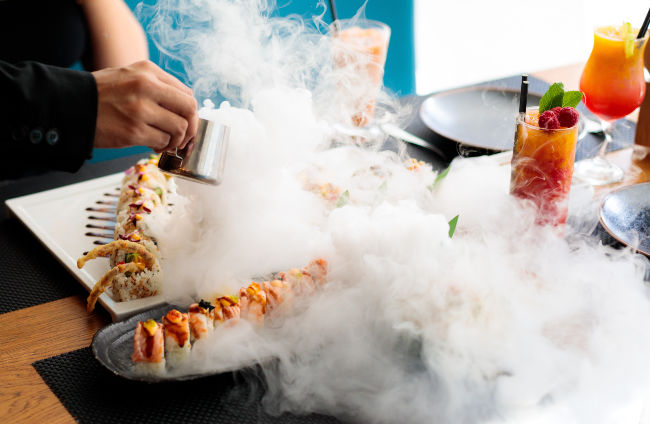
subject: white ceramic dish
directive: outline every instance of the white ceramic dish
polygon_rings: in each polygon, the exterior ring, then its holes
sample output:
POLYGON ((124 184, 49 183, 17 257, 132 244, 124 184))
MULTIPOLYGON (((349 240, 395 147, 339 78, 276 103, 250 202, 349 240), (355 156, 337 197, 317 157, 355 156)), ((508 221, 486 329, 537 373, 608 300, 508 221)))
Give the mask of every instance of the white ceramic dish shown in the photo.
MULTIPOLYGON (((95 283, 109 268, 108 259, 101 258, 87 263, 83 269, 77 269, 76 261, 83 253, 94 248, 93 241, 98 239, 83 235, 90 231, 102 231, 87 228, 90 215, 103 215, 86 211, 87 207, 99 206, 96 201, 108 200, 104 193, 116 193, 124 173, 116 173, 108 176, 21 197, 10 199, 5 202, 9 210, 27 226, 30 230, 88 291, 92 290, 95 283)), ((111 314, 113 321, 120 321, 139 312, 164 303, 161 295, 124 302, 114 301, 110 293, 106 292, 99 297, 99 303, 111 314)), ((108 218, 111 214, 102 214, 108 218)), ((95 221, 97 225, 103 221, 95 221)))

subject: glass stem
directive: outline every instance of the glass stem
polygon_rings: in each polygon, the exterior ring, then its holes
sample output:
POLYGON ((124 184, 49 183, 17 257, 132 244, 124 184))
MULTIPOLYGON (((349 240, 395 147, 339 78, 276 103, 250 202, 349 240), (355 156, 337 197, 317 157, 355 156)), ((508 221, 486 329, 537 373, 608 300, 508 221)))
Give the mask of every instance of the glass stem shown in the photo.
POLYGON ((612 122, 603 120, 601 120, 602 129, 604 136, 604 140, 601 146, 597 155, 599 157, 604 158, 607 152, 607 148, 612 140, 612 122))

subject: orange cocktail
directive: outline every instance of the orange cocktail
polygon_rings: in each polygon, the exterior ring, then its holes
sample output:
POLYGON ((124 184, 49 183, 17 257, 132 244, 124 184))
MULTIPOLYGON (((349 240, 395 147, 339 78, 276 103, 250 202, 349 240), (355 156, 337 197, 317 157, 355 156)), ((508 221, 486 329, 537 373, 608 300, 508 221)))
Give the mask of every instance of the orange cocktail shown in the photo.
MULTIPOLYGON (((580 81, 580 89, 585 95, 584 102, 589 110, 604 120, 611 121, 625 117, 636 109, 642 102, 645 96, 646 86, 643 69, 643 54, 647 37, 640 39, 629 40, 627 50, 626 45, 624 27, 617 27, 608 26, 597 28, 594 34, 594 42, 592 51, 583 71, 580 81)), ((636 31, 630 29, 629 34, 635 35, 636 31)))
POLYGON ((545 129, 538 127, 539 112, 532 108, 527 111, 524 121, 520 115, 517 120, 517 127, 513 152, 510 192, 515 196, 532 201, 538 208, 536 223, 541 224, 563 225, 566 221, 568 212, 568 198, 571 185, 578 132, 578 123, 569 128, 545 129))
POLYGON ((341 104, 349 106, 352 123, 356 126, 364 126, 369 123, 374 113, 376 99, 383 83, 384 68, 390 36, 390 28, 381 22, 361 19, 337 21, 339 28, 333 32, 335 66, 341 77, 339 81, 339 93, 341 97, 341 104))

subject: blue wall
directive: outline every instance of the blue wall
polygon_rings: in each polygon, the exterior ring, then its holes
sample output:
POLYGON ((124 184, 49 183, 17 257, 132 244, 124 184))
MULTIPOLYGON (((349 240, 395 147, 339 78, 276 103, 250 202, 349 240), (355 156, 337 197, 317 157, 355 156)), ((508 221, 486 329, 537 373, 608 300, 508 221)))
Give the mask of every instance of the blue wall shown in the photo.
MULTIPOLYGON (((406 95, 415 93, 415 70, 413 20, 413 0, 368 0, 364 14, 366 18, 381 21, 391 26, 391 35, 386 64, 384 83, 386 87, 399 95, 406 95)), ((292 14, 296 14, 308 19, 321 13, 321 9, 317 8, 318 0, 277 0, 277 7, 276 16, 286 16, 292 14)), ((180 63, 172 61, 161 55, 150 38, 148 36, 150 59, 164 69, 178 77, 181 81, 188 82, 180 63)), ((133 147, 125 149, 95 149, 91 162, 96 162, 132 154, 151 151, 144 147, 133 147)), ((363 6, 365 0, 337 0, 337 11, 339 19, 349 18, 355 15, 359 8, 363 6)), ((126 0, 127 4, 133 11, 142 0, 126 0)), ((331 15, 328 11, 324 17, 325 22, 331 23, 331 15)), ((138 18, 145 29, 148 23, 146 19, 138 18)), ((147 4, 155 3, 155 0, 145 0, 147 4)))

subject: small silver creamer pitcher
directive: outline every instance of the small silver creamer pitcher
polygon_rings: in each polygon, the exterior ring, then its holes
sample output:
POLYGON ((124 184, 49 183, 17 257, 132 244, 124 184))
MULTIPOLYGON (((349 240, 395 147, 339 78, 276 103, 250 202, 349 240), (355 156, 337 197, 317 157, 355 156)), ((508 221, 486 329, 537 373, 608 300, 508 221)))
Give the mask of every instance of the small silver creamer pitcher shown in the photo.
POLYGON ((184 148, 173 152, 163 152, 160 158, 158 166, 162 171, 191 181, 214 185, 218 185, 222 180, 225 164, 226 151, 230 132, 230 127, 209 120, 199 119, 199 126, 197 134, 184 148))

